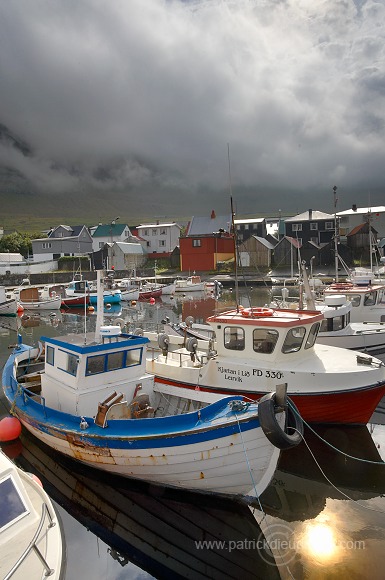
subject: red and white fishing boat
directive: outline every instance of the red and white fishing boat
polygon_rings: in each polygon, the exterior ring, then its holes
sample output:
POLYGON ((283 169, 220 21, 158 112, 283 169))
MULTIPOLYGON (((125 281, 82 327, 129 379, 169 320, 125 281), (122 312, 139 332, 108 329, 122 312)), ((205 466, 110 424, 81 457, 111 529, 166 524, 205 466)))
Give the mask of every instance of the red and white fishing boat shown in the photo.
POLYGON ((199 341, 195 338, 179 339, 180 345, 172 344, 176 339, 164 334, 158 338, 162 353, 155 353, 147 362, 147 370, 154 374, 163 392, 172 391, 177 387, 184 396, 188 391, 197 400, 212 401, 225 395, 242 395, 245 400, 257 400, 266 393, 274 391, 277 384, 286 383, 288 394, 298 408, 303 419, 308 422, 319 423, 366 424, 385 393, 385 366, 379 359, 351 350, 315 343, 324 316, 320 311, 262 308, 238 308, 212 316, 206 320, 216 335, 215 341, 199 341))

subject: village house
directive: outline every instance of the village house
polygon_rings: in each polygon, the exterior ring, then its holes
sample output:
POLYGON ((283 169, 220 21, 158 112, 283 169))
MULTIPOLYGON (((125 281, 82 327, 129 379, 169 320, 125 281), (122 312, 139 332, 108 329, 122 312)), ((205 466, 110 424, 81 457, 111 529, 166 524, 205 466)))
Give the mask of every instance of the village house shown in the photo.
POLYGON ((216 271, 220 263, 233 261, 235 252, 234 243, 234 238, 231 232, 231 215, 216 216, 214 209, 209 217, 205 216, 200 217, 194 216, 189 223, 187 228, 185 237, 181 237, 179 241, 180 249, 180 267, 181 271, 216 271))
POLYGON ((77 256, 86 255, 92 252, 92 238, 87 226, 83 225, 75 226, 59 225, 49 231, 47 237, 32 240, 32 244, 33 258, 34 262, 53 261, 57 260, 61 257, 66 256, 77 256))
POLYGON ((267 234, 267 226, 265 218, 250 218, 248 219, 238 219, 234 220, 235 231, 238 244, 246 241, 252 236, 257 236, 260 238, 266 238, 267 234))
POLYGON ((168 258, 174 250, 179 244, 179 239, 182 227, 175 222, 167 223, 158 223, 142 224, 136 227, 136 231, 139 239, 143 243, 149 258, 155 259, 168 258))
POLYGON ((376 230, 378 239, 381 239, 385 237, 385 206, 369 207, 362 207, 360 208, 353 204, 351 209, 341 211, 336 214, 339 219, 339 230, 341 238, 344 242, 346 237, 353 229, 362 224, 370 221, 372 225, 376 230))
POLYGON ((103 248, 106 243, 123 242, 131 241, 133 237, 127 224, 116 223, 119 218, 117 218, 108 224, 100 224, 94 228, 91 228, 92 240, 92 251, 95 252, 103 248))

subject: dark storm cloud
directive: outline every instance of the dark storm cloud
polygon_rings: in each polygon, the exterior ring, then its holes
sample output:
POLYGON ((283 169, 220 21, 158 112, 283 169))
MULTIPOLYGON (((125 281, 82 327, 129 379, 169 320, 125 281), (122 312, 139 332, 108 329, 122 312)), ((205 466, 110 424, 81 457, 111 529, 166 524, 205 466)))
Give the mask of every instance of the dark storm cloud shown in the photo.
POLYGON ((205 205, 208 191, 224 191, 227 187, 227 144, 230 143, 233 190, 245 191, 245 207, 255 191, 268 190, 277 194, 269 199, 271 210, 291 203, 284 193, 297 191, 310 196, 336 184, 347 192, 347 206, 349 190, 379 192, 383 189, 385 58, 384 2, 344 0, 263 2, 249 0, 186 2, 158 0, 50 0, 0 0, 0 122, 31 149, 28 156, 8 140, 0 140, 0 159, 3 165, 18 171, 38 190, 56 192, 96 189, 111 192, 159 188, 163 191, 196 192, 205 205))

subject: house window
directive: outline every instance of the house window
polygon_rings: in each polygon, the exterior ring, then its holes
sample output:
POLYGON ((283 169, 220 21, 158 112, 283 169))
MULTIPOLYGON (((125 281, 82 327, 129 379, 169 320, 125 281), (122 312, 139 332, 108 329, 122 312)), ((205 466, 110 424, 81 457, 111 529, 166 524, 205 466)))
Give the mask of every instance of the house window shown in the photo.
POLYGON ((201 247, 201 240, 199 239, 193 239, 192 242, 192 246, 195 247, 201 247))
POLYGON ((156 236, 157 234, 157 229, 153 229, 152 231, 152 235, 156 236))
POLYGON ((165 229, 161 229, 160 231, 160 235, 166 235, 166 230, 165 229))
POLYGON ((151 244, 148 240, 146 244, 148 248, 151 247, 151 244))
POLYGON ((334 229, 334 225, 333 222, 326 222, 325 225, 325 229, 328 230, 332 230, 334 229))
POLYGON ((244 226, 244 230, 248 230, 249 228, 249 224, 245 224, 244 226))
POLYGON ((49 242, 45 242, 43 243, 42 244, 42 249, 48 249, 52 247, 52 244, 49 242))
POLYGON ((300 246, 302 245, 302 238, 296 237, 298 238, 296 238, 300 246))
POLYGON ((298 231, 302 231, 302 223, 298 224, 292 224, 292 231, 294 232, 298 231))
POLYGON ((239 231, 240 231, 241 228, 240 224, 237 224, 236 228, 238 232, 239 231))
POLYGON ((148 236, 149 234, 147 229, 145 229, 143 233, 143 235, 148 236))
POLYGON ((166 244, 165 240, 159 240, 159 245, 160 247, 164 247, 166 244))
POLYGON ((314 222, 310 223, 310 230, 318 230, 318 224, 314 222))
POLYGON ((99 249, 103 248, 104 244, 104 242, 99 242, 99 249))

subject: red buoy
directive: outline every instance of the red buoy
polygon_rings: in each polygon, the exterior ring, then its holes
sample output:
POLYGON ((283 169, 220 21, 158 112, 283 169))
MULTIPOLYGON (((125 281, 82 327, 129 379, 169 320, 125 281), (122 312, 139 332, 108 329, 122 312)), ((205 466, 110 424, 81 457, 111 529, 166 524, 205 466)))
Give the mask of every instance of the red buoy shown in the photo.
POLYGON ((12 441, 16 439, 20 436, 21 432, 21 424, 19 420, 15 417, 6 417, 0 420, 0 441, 3 442, 12 441))
POLYGON ((155 304, 155 298, 153 297, 151 297, 149 301, 151 305, 155 304))

